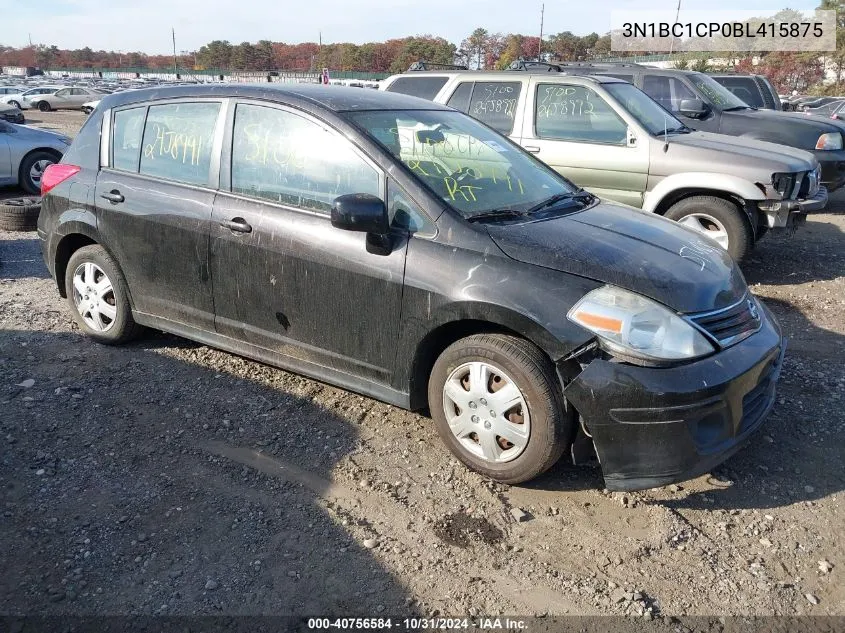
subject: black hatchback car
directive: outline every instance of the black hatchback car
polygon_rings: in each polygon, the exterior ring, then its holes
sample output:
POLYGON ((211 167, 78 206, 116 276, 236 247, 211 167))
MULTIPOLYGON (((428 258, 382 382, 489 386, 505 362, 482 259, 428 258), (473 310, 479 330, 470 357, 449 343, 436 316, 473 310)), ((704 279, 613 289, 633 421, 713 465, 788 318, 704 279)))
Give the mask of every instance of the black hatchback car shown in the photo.
POLYGON ((634 489, 670 483, 703 473, 738 449, 762 423, 773 404, 784 348, 779 326, 766 308, 751 295, 739 270, 718 244, 667 219, 604 202, 576 187, 501 135, 465 114, 413 97, 351 88, 307 86, 275 87, 226 85, 140 90, 105 97, 60 163, 45 172, 39 230, 45 259, 82 332, 103 343, 125 342, 147 325, 338 385, 402 407, 429 411, 444 442, 465 464, 501 482, 521 483, 547 470, 565 451, 594 444, 609 489, 634 489))

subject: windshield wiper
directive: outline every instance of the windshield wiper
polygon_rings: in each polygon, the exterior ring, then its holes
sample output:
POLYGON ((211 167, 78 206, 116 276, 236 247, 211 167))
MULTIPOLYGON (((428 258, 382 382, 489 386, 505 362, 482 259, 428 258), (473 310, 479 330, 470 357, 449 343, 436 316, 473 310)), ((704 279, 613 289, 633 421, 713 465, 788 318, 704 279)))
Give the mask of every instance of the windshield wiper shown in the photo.
MULTIPOLYGON (((575 193, 560 193, 552 196, 546 200, 531 207, 524 213, 530 214, 553 205, 560 201, 574 197, 575 193)), ((583 190, 579 190, 579 192, 583 190)))
POLYGON ((489 220, 523 217, 526 214, 512 209, 495 209, 489 211, 481 212, 477 214, 469 216, 465 219, 470 222, 475 222, 489 220))

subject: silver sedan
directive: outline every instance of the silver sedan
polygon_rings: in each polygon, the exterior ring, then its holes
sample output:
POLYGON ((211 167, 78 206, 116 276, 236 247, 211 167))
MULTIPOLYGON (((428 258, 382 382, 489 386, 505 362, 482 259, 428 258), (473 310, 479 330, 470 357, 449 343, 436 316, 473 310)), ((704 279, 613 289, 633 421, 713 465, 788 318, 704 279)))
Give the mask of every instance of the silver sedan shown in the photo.
POLYGON ((0 121, 0 185, 18 185, 31 195, 39 195, 42 175, 48 165, 58 163, 71 142, 69 137, 48 131, 0 121))

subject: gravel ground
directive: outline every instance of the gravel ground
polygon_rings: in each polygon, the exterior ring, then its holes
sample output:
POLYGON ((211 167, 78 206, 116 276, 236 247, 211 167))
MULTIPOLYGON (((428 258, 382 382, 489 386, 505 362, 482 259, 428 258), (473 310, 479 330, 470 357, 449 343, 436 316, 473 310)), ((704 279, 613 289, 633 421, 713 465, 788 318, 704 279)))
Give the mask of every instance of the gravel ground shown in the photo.
MULTIPOLYGON (((749 446, 713 473, 680 485, 627 494, 604 492, 599 470, 562 464, 527 487, 502 486, 466 470, 444 451, 430 420, 299 376, 157 332, 119 349, 97 345, 79 334, 42 263, 35 233, 0 233, 0 570, 0 614, 420 614, 631 615, 667 622, 670 616, 845 614, 843 515, 845 400, 845 194, 837 194, 829 212, 813 216, 794 236, 767 237, 743 268, 752 290, 775 311, 790 338, 776 409, 749 446)), ((72 133, 85 118, 79 113, 36 113, 31 122, 72 133)))

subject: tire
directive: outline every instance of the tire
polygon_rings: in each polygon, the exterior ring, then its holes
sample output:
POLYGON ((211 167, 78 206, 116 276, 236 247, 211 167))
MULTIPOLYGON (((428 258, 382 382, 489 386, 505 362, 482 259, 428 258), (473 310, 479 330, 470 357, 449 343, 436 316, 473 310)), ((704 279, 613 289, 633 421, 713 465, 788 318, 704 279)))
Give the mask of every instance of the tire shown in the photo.
POLYGON ((9 105, 16 108, 21 109, 21 107, 20 103, 15 100, 11 100, 7 102, 8 104, 9 105))
POLYGON ((556 463, 573 438, 576 425, 574 411, 567 408, 552 363, 535 345, 518 337, 495 334, 479 334, 460 339, 444 350, 435 363, 429 380, 428 397, 430 410, 441 439, 455 456, 470 468, 502 483, 515 484, 527 481, 539 475, 556 463), (515 406, 495 404, 496 383, 508 389, 508 399, 521 398, 515 406), (455 394, 466 407, 458 407, 447 394, 447 390, 455 394), (505 441, 496 431, 509 434, 515 442, 505 441), (488 367, 489 374, 476 373, 474 367, 488 367), (473 385, 472 376, 484 376, 473 385), (491 459, 484 455, 487 449, 496 458, 491 459))
POLYGON ((38 103, 38 110, 42 112, 50 112, 52 109, 51 105, 46 101, 42 101, 38 103))
POLYGON ((36 195, 40 194, 41 184, 41 176, 48 165, 58 163, 61 158, 52 153, 43 151, 36 151, 26 156, 24 160, 21 162, 19 174, 19 184, 29 194, 36 195))
POLYGON ((136 324, 132 316, 128 290, 124 277, 118 265, 110 255, 100 245, 88 245, 74 252, 68 263, 65 276, 65 288, 73 317, 82 332, 100 343, 114 345, 126 342, 136 337, 144 329, 136 324), (81 294, 78 287, 73 284, 79 272, 81 285, 86 294, 81 294), (111 289, 104 288, 103 275, 107 278, 111 289))
POLYGON ((665 216, 716 240, 732 257, 736 262, 740 262, 753 246, 753 238, 751 226, 744 216, 744 212, 734 203, 721 198, 710 196, 692 196, 676 203, 666 211, 665 216))
POLYGON ((0 229, 11 231, 31 231, 36 229, 41 207, 41 202, 39 198, 14 198, 0 201, 0 229))

